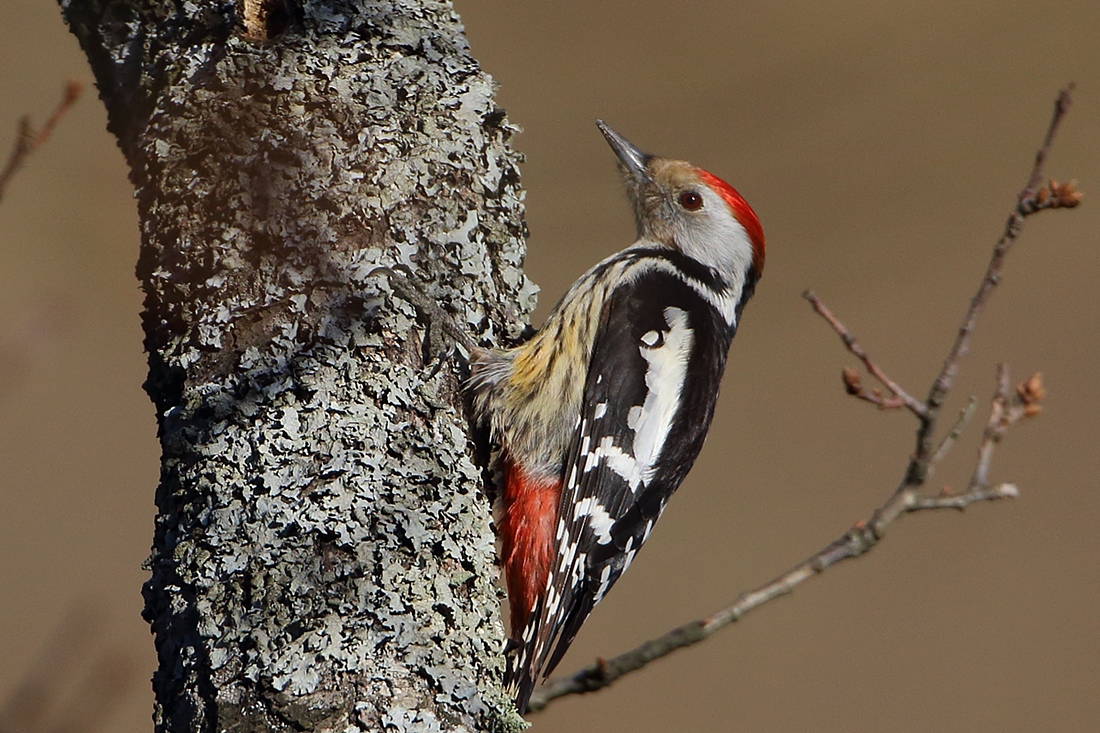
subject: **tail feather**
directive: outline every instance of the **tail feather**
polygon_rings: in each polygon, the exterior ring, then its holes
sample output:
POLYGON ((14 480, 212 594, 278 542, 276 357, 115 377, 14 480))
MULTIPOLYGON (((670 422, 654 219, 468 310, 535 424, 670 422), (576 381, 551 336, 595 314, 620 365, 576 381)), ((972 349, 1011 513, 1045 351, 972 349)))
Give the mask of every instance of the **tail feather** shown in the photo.
MULTIPOLYGON (((513 696, 517 709, 521 715, 525 714, 538 677, 536 640, 533 636, 537 624, 533 621, 513 632, 513 635, 523 634, 519 640, 514 639, 515 645, 514 652, 508 656, 505 683, 506 691, 513 696)), ((530 618, 537 621, 541 612, 541 601, 532 611, 530 618)))

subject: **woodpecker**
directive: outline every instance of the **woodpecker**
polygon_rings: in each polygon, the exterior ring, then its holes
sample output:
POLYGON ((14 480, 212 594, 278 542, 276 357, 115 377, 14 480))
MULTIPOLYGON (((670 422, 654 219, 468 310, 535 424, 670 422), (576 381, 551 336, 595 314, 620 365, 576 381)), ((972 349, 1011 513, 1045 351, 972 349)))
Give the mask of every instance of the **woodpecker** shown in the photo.
POLYGON ((468 387, 477 417, 488 425, 500 451, 503 485, 499 528, 502 561, 511 611, 511 647, 505 683, 523 714, 538 678, 551 674, 589 614, 628 567, 698 455, 710 426, 729 349, 743 310, 763 272, 765 237, 755 212, 733 187, 709 172, 688 163, 645 154, 601 121, 596 122, 618 159, 637 227, 637 242, 592 267, 575 282, 554 309, 540 330, 523 344, 508 350, 473 349, 468 387))

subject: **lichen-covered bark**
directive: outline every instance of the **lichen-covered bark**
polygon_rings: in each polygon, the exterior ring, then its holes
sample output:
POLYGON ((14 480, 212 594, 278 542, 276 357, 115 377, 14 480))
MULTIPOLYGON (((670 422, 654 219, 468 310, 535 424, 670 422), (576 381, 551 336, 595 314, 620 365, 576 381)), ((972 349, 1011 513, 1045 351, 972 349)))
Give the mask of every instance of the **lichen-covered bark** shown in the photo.
POLYGON ((372 269, 405 264, 421 276, 425 290, 486 344, 516 336, 533 303, 533 289, 521 274, 524 229, 516 156, 506 145, 513 131, 493 101, 491 82, 470 56, 459 21, 447 2, 329 0, 285 5, 287 25, 266 41, 244 31, 237 3, 217 0, 67 0, 61 8, 89 58, 136 188, 143 236, 138 271, 146 296, 143 318, 150 365, 147 389, 157 408, 163 463, 146 607, 161 662, 154 679, 158 731, 347 730, 438 731, 511 730, 521 724, 499 689, 503 643, 489 507, 481 471, 472 461, 457 364, 425 358, 424 324, 372 269))

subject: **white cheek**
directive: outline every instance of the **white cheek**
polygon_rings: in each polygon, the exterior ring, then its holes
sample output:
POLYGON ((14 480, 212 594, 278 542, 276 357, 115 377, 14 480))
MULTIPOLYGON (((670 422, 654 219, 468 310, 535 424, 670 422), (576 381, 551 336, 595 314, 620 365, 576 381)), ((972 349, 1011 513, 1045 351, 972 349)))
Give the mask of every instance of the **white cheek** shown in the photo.
POLYGON ((753 263, 753 246, 746 230, 733 215, 724 201, 714 192, 704 191, 704 208, 699 215, 686 217, 677 238, 677 242, 684 253, 710 267, 714 268, 730 281, 743 275, 753 263))

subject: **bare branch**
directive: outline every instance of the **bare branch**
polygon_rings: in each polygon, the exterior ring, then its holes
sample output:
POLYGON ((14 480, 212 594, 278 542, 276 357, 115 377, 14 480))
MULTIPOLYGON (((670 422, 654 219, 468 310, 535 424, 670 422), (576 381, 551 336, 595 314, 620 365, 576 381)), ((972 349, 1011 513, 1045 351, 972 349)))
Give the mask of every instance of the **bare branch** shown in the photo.
POLYGON ((47 142, 57 124, 79 98, 83 88, 81 82, 70 80, 67 84, 62 98, 48 119, 36 133, 33 129, 28 116, 24 116, 19 120, 17 137, 7 161, 0 173, 0 200, 2 200, 6 186, 15 173, 21 168, 30 154, 47 142))
POLYGON ((696 644, 772 599, 791 592, 799 584, 844 560, 859 557, 881 541, 888 526, 903 514, 938 509, 962 510, 976 502, 1019 497, 1018 488, 1009 482, 990 487, 987 479, 994 447, 1017 420, 1037 414, 1044 390, 1038 373, 1016 386, 1015 396, 1009 393, 1009 375, 1006 367, 999 364, 997 384, 974 472, 965 492, 955 495, 946 490, 933 497, 920 492, 937 463, 947 454, 975 409, 973 397, 949 433, 933 451, 930 441, 938 420, 938 411, 952 388, 961 358, 966 353, 977 316, 1001 276, 1006 254, 1026 217, 1044 209, 1076 207, 1081 197, 1073 183, 1060 184, 1052 180, 1046 189, 1036 189, 1057 127, 1069 107, 1071 86, 1059 94, 1053 116, 1025 188, 1020 192, 1003 234, 994 247, 994 255, 964 317, 960 331, 924 404, 912 397, 885 374, 858 344, 854 336, 810 290, 803 295, 839 335, 849 351, 863 362, 865 368, 893 394, 892 398, 864 387, 857 372, 845 368, 843 378, 847 392, 886 409, 906 407, 920 420, 917 430, 918 450, 910 459, 904 480, 868 519, 857 522, 845 534, 794 567, 761 586, 741 595, 735 603, 705 618, 691 621, 610 660, 600 659, 571 676, 552 679, 533 695, 528 710, 536 713, 558 697, 595 691, 679 648, 696 644))

